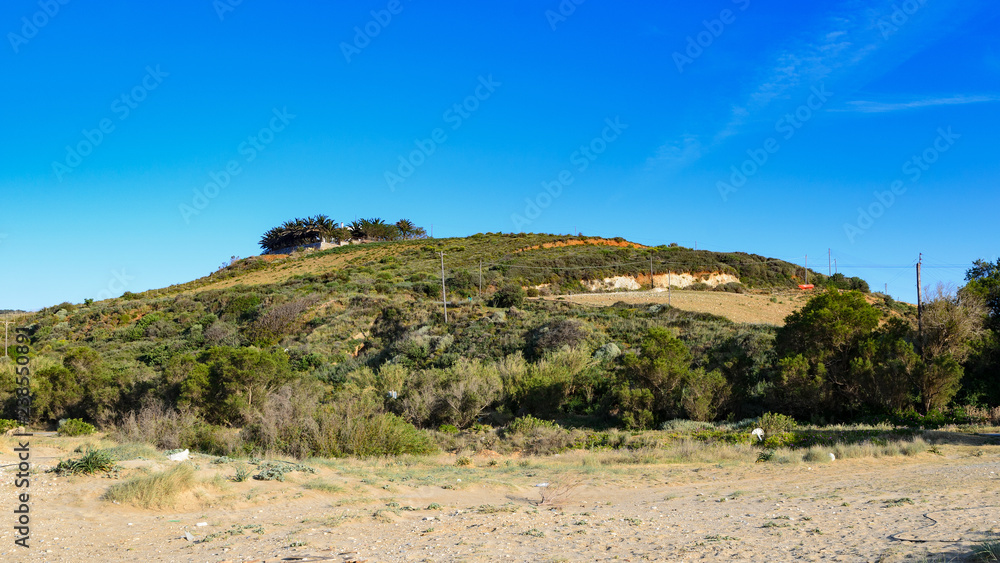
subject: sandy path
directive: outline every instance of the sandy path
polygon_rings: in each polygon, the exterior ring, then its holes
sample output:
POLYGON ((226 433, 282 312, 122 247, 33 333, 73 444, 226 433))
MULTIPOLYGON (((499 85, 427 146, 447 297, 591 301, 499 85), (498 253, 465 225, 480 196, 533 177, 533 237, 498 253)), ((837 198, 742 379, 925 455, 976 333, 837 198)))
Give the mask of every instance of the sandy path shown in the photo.
MULTIPOLYGON (((987 531, 1000 532, 1000 446, 985 446, 976 458, 970 449, 942 446, 943 456, 925 452, 914 457, 848 460, 814 464, 683 464, 632 466, 594 464, 595 455, 577 452, 561 456, 560 467, 578 467, 575 473, 558 472, 552 458, 525 465, 500 463, 492 467, 477 458, 475 467, 445 467, 447 484, 422 485, 419 469, 403 480, 394 472, 349 473, 321 467, 318 476, 342 484, 342 492, 323 493, 301 486, 317 476, 290 476, 287 482, 230 483, 223 498, 190 498, 179 509, 154 511, 109 504, 97 498, 114 480, 90 477, 55 478, 49 474, 35 476, 31 553, 15 549, 10 525, 0 526, 0 559, 7 561, 274 561, 311 554, 337 561, 772 561, 905 561, 930 554, 961 555, 987 531), (182 538, 186 530, 199 538, 247 524, 260 525, 262 534, 246 532, 205 543, 192 543, 182 538), (575 479, 583 480, 550 505, 538 505, 542 482, 550 482, 550 494, 575 479)), ((0 495, 6 506, 13 502, 11 471, 4 470, 0 495)), ((219 470, 208 458, 195 458, 204 477, 219 470)), ((5 447, 1 463, 9 463, 10 451, 5 447)))
POLYGON ((685 311, 700 312, 722 316, 738 323, 769 324, 780 326, 784 324, 785 317, 802 307, 813 294, 805 292, 799 293, 785 293, 773 295, 742 294, 708 291, 695 291, 673 290, 670 296, 664 291, 642 291, 584 294, 544 297, 550 300, 563 300, 585 305, 608 306, 618 302, 624 302, 630 304, 666 304, 669 300, 671 305, 685 311))

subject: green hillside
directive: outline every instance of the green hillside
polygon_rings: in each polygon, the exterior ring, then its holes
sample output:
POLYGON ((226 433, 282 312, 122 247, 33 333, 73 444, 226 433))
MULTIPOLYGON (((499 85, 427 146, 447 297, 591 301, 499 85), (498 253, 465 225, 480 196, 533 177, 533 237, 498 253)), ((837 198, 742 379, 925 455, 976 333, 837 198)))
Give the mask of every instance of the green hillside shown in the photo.
MULTIPOLYGON (((864 298, 858 292, 830 293, 816 312, 823 325, 844 326, 836 339, 818 336, 807 312, 789 327, 735 324, 723 318, 680 311, 667 306, 626 305, 598 308, 525 298, 523 287, 546 283, 553 292, 581 292, 581 280, 648 273, 651 259, 654 272, 725 272, 739 276, 742 284, 727 291, 784 289, 801 284, 798 266, 750 254, 697 251, 674 245, 646 248, 625 241, 533 234, 480 234, 465 238, 377 242, 299 255, 246 258, 190 283, 99 302, 57 305, 29 316, 35 423, 44 426, 64 418, 82 418, 129 439, 220 453, 268 450, 298 455, 362 455, 426 451, 449 443, 451 429, 494 436, 532 435, 539 427, 558 434, 550 422, 589 428, 651 429, 678 417, 704 420, 753 417, 767 410, 827 420, 947 406, 958 389, 931 398, 915 377, 920 364, 911 358, 892 393, 869 382, 883 380, 878 354, 913 349, 912 310, 883 296, 864 298), (873 364, 839 364, 823 345, 873 364), (441 251, 449 300, 447 323, 441 306, 441 251)), ((0 363, 0 403, 9 419, 14 411, 13 365, 0 363)), ((810 273, 809 281, 820 287, 868 290, 863 281, 810 273)))

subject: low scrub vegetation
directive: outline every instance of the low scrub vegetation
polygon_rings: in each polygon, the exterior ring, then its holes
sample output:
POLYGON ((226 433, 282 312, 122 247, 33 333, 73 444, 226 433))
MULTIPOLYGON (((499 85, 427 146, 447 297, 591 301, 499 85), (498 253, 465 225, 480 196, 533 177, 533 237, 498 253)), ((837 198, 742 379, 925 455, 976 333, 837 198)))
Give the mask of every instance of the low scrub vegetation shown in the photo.
MULTIPOLYGON (((766 431, 762 444, 776 452, 830 445, 828 438, 856 443, 883 438, 867 429, 834 434, 817 429, 836 423, 863 423, 880 433, 965 423, 983 428, 1000 424, 1000 390, 994 376, 999 359, 1000 264, 975 263, 965 288, 932 292, 924 310, 924 334, 917 333, 913 308, 867 293, 862 285, 842 277, 810 276, 822 289, 782 327, 737 324, 711 315, 684 312, 670 307, 618 304, 600 309, 526 297, 525 287, 542 286, 547 293, 581 290, 580 279, 648 273, 649 261, 683 271, 721 271, 739 275, 744 287, 787 287, 796 283, 801 268, 753 255, 696 251, 676 246, 641 248, 576 237, 482 234, 462 239, 378 241, 269 262, 262 259, 237 261, 216 274, 189 284, 82 305, 61 304, 30 315, 35 425, 52 427, 65 418, 64 434, 100 429, 116 440, 222 455, 354 456, 417 455, 462 448, 505 449, 542 453, 575 448, 629 449, 652 429, 662 429, 662 442, 750 444, 749 432, 758 426, 766 431), (440 251, 447 256, 448 322, 442 313, 440 251), (263 276, 251 285, 238 285, 244 276, 263 276)), ((0 363, 0 408, 8 419, 17 413, 13 363, 0 363)))

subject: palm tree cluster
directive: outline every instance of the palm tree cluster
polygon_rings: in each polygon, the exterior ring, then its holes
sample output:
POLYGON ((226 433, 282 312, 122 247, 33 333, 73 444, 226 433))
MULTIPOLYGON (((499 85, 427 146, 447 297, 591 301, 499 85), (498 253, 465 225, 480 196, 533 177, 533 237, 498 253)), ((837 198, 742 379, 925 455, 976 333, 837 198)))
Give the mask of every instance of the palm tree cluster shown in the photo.
POLYGON ((259 243, 264 252, 272 253, 280 250, 327 241, 338 243, 351 240, 362 241, 384 241, 417 239, 426 237, 426 231, 407 219, 403 219, 394 224, 390 224, 379 218, 363 219, 354 221, 345 228, 339 226, 337 222, 321 214, 311 217, 294 219, 267 231, 262 237, 259 243))
POLYGON ((347 225, 354 240, 375 241, 410 240, 426 237, 426 231, 422 228, 418 227, 411 221, 403 219, 394 224, 390 224, 379 218, 357 220, 347 225))

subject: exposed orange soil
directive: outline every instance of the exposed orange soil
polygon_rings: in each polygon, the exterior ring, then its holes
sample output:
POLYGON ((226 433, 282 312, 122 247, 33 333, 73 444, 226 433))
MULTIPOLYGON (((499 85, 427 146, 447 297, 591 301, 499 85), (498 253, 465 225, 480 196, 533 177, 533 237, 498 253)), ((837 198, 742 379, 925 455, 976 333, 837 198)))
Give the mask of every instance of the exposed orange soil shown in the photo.
POLYGON ((554 248, 570 246, 585 245, 610 246, 614 247, 643 249, 648 247, 640 244, 626 241, 619 242, 614 240, 599 238, 590 238, 584 240, 572 239, 541 244, 520 249, 514 252, 522 252, 532 250, 554 248))

